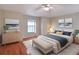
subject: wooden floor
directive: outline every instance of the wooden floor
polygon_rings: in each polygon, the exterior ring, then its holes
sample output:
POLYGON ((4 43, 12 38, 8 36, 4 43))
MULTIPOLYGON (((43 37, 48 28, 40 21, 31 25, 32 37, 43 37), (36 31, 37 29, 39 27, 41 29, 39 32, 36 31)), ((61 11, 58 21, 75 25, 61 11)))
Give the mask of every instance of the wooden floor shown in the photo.
POLYGON ((13 43, 0 46, 0 55, 27 55, 27 50, 23 43, 21 42, 16 42, 18 43, 13 43))

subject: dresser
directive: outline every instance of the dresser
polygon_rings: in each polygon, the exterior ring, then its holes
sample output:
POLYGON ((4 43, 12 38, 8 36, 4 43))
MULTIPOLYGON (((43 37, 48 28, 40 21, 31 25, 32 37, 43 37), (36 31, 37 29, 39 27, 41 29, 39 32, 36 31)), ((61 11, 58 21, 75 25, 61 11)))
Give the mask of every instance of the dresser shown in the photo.
POLYGON ((7 32, 2 34, 2 44, 13 43, 13 42, 22 41, 22 34, 18 31, 16 32, 7 32))

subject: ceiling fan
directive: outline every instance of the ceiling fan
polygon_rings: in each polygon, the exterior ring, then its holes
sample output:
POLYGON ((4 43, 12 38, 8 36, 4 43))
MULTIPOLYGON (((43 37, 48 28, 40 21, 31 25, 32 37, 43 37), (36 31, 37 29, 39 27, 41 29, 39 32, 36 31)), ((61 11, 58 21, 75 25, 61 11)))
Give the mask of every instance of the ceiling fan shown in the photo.
POLYGON ((40 10, 49 11, 54 9, 54 7, 50 4, 42 4, 35 10, 40 10))

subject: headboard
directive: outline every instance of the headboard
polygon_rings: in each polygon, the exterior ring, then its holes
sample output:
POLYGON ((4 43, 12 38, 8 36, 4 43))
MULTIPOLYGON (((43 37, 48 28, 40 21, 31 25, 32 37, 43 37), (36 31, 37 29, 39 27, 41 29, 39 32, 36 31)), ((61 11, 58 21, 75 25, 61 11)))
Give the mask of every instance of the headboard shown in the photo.
POLYGON ((62 31, 73 32, 75 30, 71 29, 54 29, 57 30, 62 31))

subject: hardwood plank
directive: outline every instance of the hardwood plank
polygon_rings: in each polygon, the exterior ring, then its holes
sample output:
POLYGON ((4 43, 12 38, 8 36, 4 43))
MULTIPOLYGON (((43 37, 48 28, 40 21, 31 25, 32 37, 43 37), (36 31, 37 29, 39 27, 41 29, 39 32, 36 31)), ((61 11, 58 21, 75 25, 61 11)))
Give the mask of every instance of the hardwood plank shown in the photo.
POLYGON ((27 55, 27 49, 22 42, 18 42, 16 43, 8 44, 0 46, 0 55, 27 55))

